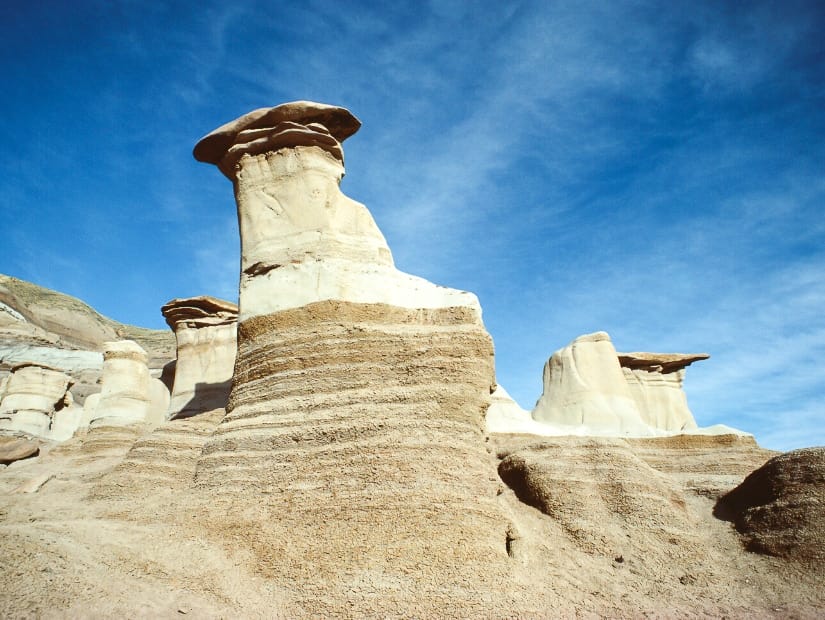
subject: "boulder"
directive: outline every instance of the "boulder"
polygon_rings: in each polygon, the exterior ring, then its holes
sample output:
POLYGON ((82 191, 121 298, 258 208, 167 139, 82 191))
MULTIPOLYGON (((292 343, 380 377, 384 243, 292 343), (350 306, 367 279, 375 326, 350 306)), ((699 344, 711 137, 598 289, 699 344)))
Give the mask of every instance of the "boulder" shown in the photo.
POLYGON ((35 440, 19 437, 4 437, 0 436, 0 464, 7 465, 13 462, 39 455, 39 442, 35 440))
POLYGON ((796 450, 776 456, 747 476, 741 484, 721 498, 716 505, 715 515, 733 522, 742 537, 746 548, 752 551, 780 557, 806 564, 814 564, 820 571, 825 565, 825 447, 814 447, 796 450))

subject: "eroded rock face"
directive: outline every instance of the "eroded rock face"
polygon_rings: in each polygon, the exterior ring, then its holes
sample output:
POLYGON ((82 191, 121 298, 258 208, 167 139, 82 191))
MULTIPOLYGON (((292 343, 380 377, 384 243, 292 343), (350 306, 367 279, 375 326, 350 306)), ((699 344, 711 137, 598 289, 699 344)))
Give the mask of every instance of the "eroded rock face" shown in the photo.
POLYGON ((229 302, 206 296, 184 299, 175 299, 164 305, 161 310, 167 322, 176 334, 177 344, 177 359, 174 381, 167 418, 171 419, 184 418, 215 409, 225 408, 229 397, 237 347, 237 306, 229 302))
POLYGON ((654 428, 670 431, 682 431, 696 429, 697 425, 688 405, 683 386, 686 367, 696 361, 708 359, 709 355, 703 353, 697 354, 638 353, 618 353, 618 359, 643 421, 654 428))
POLYGON ((239 316, 241 320, 328 299, 346 300, 357 303, 382 303, 409 308, 433 308, 453 306, 479 306, 475 295, 442 287, 396 270, 387 243, 366 207, 341 193, 339 186, 344 170, 340 142, 356 131, 361 124, 345 109, 308 102, 296 102, 250 113, 204 137, 195 148, 196 158, 218 164, 234 183, 242 241, 239 316), (312 136, 335 142, 334 148, 314 144, 312 136), (295 137, 294 144, 277 139, 284 131, 295 137), (254 138, 261 132, 276 138, 254 138), (288 128, 280 127, 281 119, 288 119, 288 128))
MULTIPOLYGON (((549 426, 547 431, 537 428, 528 431, 546 435, 557 434, 635 436, 647 436, 668 433, 697 431, 697 425, 688 407, 683 387, 685 368, 695 361, 709 358, 708 354, 617 353, 608 335, 604 331, 577 337, 573 342, 553 354, 545 366, 543 377, 544 391, 532 413, 533 420, 549 426)), ((725 434, 733 430, 726 427, 717 429, 725 434)), ((526 425, 520 424, 518 429, 528 429, 526 425)), ((716 432, 712 429, 702 429, 707 432, 716 432)))
POLYGON ((75 406, 69 389, 73 383, 69 376, 58 370, 33 364, 22 364, 13 369, 6 383, 0 406, 0 428, 12 431, 20 431, 36 437, 63 440, 71 436, 78 427, 80 420, 80 408, 75 406))
POLYGON ((776 456, 749 475, 742 483, 719 500, 714 514, 732 521, 743 537, 746 546, 749 550, 825 567, 825 446, 796 450, 776 456))
POLYGON ((90 396, 84 406, 84 419, 92 427, 103 425, 123 425, 147 423, 153 425, 160 423, 164 418, 169 405, 169 393, 165 385, 159 380, 151 377, 147 364, 148 358, 146 351, 134 341, 125 340, 105 343, 102 385, 99 397, 90 396))
POLYGON ((243 543, 259 556, 261 570, 293 596, 295 615, 443 615, 446 608, 454 615, 505 614, 513 608, 504 599, 506 575, 505 522, 499 511, 481 427, 494 381, 492 341, 483 326, 474 295, 437 286, 395 270, 387 244, 365 207, 344 196, 338 187, 343 171, 338 123, 358 128, 346 110, 301 102, 252 113, 266 132, 243 134, 246 116, 208 136, 195 148, 196 157, 217 163, 233 178, 239 215, 242 251, 237 358, 228 413, 202 451, 195 480, 198 489, 218 489, 237 506, 250 501, 248 509, 220 507, 222 529, 241 523, 246 510, 259 511, 259 524, 243 543), (251 500, 266 488, 268 501, 251 500), (290 125, 276 123, 286 113, 290 125))
POLYGON ((576 338, 573 342, 553 354, 546 364, 543 373, 543 393, 531 415, 536 421, 568 426, 586 426, 595 431, 621 434, 647 434, 647 429, 642 421, 640 413, 617 359, 617 354, 607 333, 597 332, 576 338))

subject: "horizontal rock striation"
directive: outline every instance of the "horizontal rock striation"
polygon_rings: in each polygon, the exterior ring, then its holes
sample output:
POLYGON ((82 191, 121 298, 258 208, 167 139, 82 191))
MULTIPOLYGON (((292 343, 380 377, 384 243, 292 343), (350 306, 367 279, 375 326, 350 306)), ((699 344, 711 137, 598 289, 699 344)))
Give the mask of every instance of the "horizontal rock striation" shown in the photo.
MULTIPOLYGON (((506 524, 496 504, 490 466, 481 431, 493 376, 492 342, 471 308, 453 308, 412 310, 382 305, 327 301, 242 322, 239 327, 239 349, 235 381, 228 414, 204 448, 195 479, 197 492, 209 495, 219 490, 236 505, 253 496, 268 508, 248 545, 260 555, 262 570, 295 593, 296 614, 384 614, 401 609, 406 616, 460 609, 468 616, 490 609, 483 601, 502 586, 507 559, 504 543, 506 524)), ((238 514, 226 517, 237 525, 238 514)))

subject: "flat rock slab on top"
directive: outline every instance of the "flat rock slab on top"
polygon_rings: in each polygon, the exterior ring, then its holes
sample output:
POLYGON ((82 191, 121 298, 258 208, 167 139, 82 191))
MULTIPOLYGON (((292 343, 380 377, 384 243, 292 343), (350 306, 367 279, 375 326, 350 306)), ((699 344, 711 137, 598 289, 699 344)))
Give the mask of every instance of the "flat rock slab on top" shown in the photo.
POLYGON ((623 367, 633 369, 652 369, 656 367, 661 367, 661 372, 665 374, 679 370, 688 366, 694 362, 709 359, 709 354, 703 353, 688 354, 672 353, 631 352, 629 353, 617 353, 620 365, 623 367))
POLYGON ((176 325, 179 321, 199 319, 218 316, 237 319, 238 308, 236 304, 210 296, 198 296, 190 298, 177 298, 168 302, 161 307, 161 311, 168 325, 174 330, 176 325))
POLYGON ((196 144, 193 153, 196 160, 218 165, 230 147, 234 144, 239 133, 246 130, 273 127, 282 122, 298 122, 302 124, 318 123, 326 127, 334 138, 341 142, 358 131, 362 123, 351 112, 341 107, 307 101, 295 101, 268 108, 259 108, 223 125, 205 136, 196 144))

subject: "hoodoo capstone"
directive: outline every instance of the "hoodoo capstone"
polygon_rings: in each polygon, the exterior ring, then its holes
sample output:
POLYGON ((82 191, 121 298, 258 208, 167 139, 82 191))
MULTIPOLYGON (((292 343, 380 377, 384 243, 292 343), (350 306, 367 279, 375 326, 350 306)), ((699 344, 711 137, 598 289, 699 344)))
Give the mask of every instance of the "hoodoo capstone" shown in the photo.
POLYGON ((504 546, 506 523, 496 502, 496 490, 483 438, 483 418, 494 382, 493 350, 475 295, 442 287, 396 270, 388 246, 366 207, 345 196, 338 187, 344 172, 340 143, 360 125, 344 109, 298 101, 244 116, 204 138, 195 149, 196 158, 216 163, 233 181, 240 225, 242 259, 239 293, 238 355, 227 414, 203 450, 194 482, 201 488, 219 488, 232 497, 234 516, 245 497, 258 510, 273 512, 261 518, 252 543, 271 577, 291 593, 297 614, 346 615, 431 615, 448 609, 463 616, 511 611, 512 601, 504 603, 508 555, 504 546))

